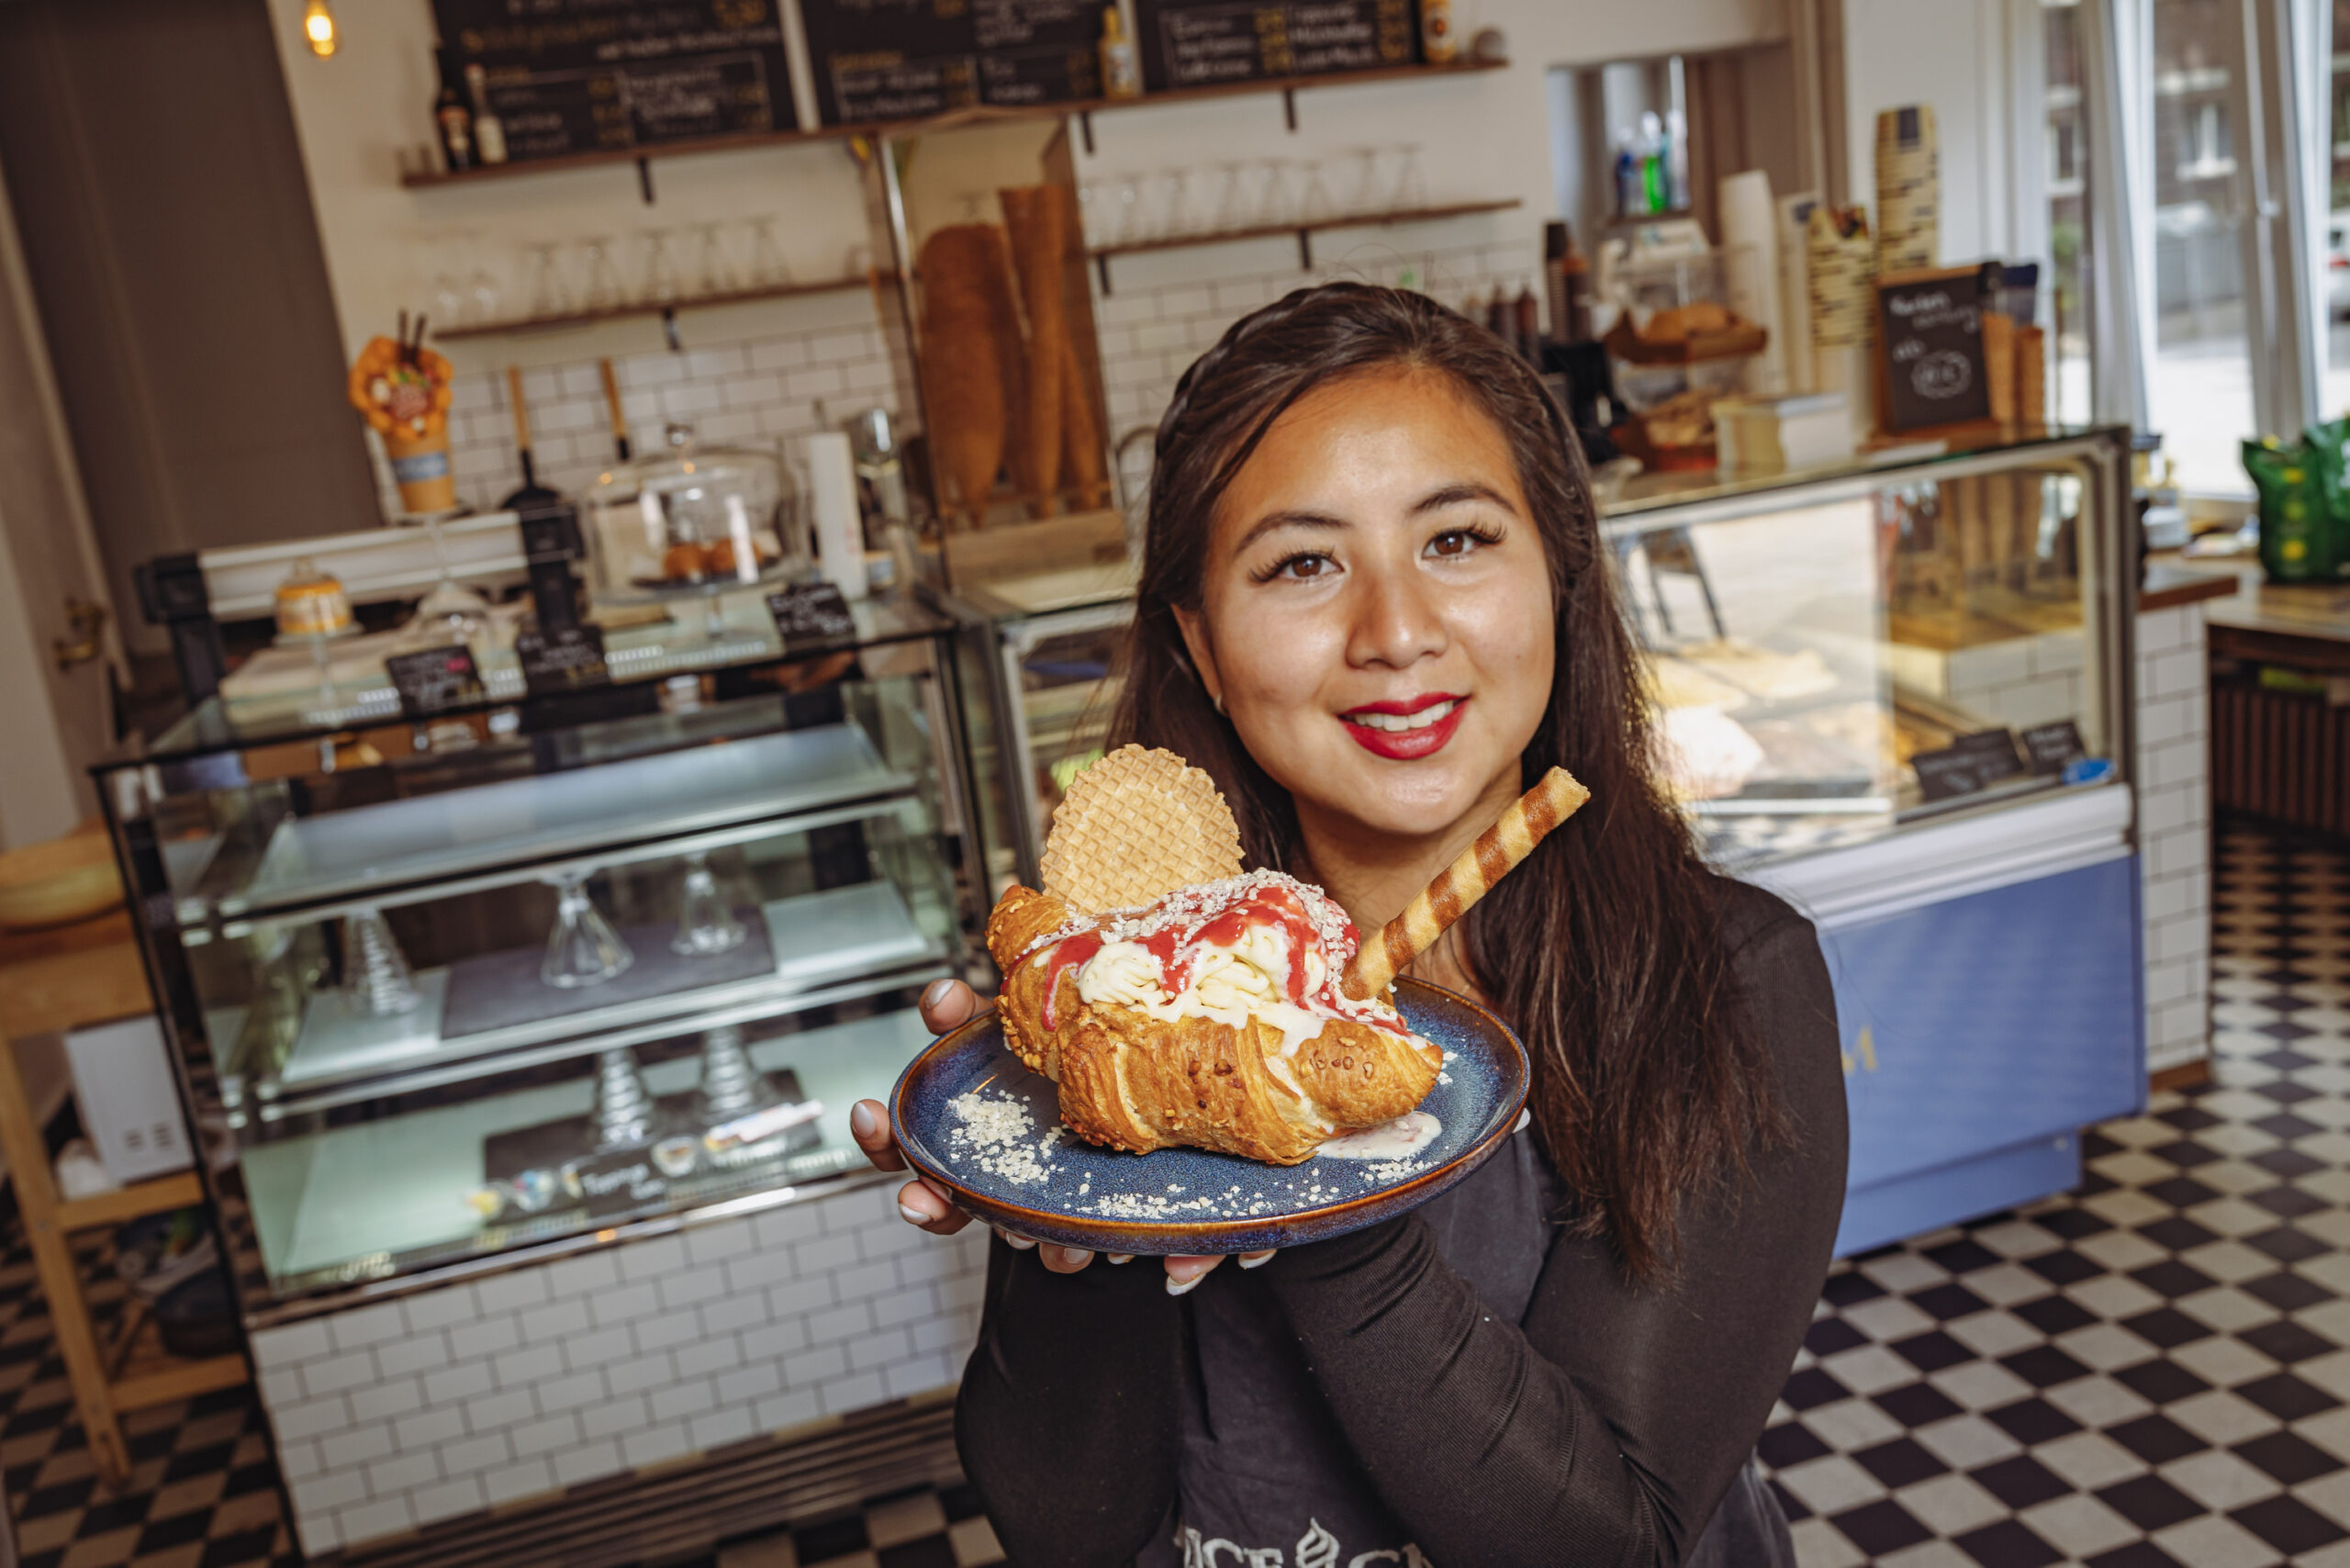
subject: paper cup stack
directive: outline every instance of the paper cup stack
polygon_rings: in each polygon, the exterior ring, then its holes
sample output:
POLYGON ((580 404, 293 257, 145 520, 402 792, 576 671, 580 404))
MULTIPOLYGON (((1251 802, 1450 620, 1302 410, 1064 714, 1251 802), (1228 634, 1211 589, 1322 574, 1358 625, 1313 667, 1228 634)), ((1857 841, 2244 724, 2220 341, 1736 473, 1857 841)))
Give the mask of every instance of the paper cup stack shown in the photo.
POLYGON ((1930 268, 1939 264, 1939 192, 1938 141, 1933 111, 1930 106, 1915 105, 1882 111, 1876 120, 1877 258, 1879 274, 1930 268))

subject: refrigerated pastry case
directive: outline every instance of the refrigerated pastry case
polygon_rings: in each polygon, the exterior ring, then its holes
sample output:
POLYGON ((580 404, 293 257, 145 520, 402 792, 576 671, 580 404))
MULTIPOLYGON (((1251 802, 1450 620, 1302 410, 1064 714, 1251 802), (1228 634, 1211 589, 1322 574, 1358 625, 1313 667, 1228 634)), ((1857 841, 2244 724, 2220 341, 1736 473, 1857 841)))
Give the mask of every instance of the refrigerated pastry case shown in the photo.
POLYGON ((690 626, 641 678, 542 696, 488 685, 424 718, 403 718, 343 683, 340 712, 227 684, 166 733, 95 770, 122 858, 148 915, 143 937, 192 1109, 229 1150, 213 1177, 248 1327, 289 1323, 375 1299, 878 1182, 847 1134, 851 1103, 883 1096, 929 1037, 914 1008, 924 983, 971 969, 978 889, 965 880, 969 789, 951 667, 953 622, 909 599, 857 602, 846 632, 790 641, 748 630, 718 643, 690 626))
MULTIPOLYGON (((2078 1128, 2140 1104, 2144 1088, 2131 680, 2136 555, 2123 431, 2053 431, 1979 451, 1896 454, 1779 474, 1662 474, 1636 478, 1606 504, 1602 527, 1641 655, 1658 740, 1659 779, 1717 868, 1778 891, 1818 924, 1836 986, 1854 1131, 1843 1249, 1854 1250, 2070 1186, 2079 1176, 2078 1128)), ((1103 580, 1088 594, 1028 598, 1017 580, 965 592, 957 610, 991 883, 1033 877, 1060 783, 1099 750, 1116 692, 1117 651, 1132 610, 1124 584, 1103 580)))

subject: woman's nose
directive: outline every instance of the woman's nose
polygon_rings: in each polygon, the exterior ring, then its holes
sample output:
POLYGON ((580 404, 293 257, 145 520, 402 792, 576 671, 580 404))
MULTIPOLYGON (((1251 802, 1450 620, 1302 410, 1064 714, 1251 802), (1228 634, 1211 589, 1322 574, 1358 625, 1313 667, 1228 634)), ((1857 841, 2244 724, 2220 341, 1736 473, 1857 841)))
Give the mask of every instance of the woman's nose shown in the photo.
POLYGON ((1349 662, 1359 666, 1380 666, 1401 669, 1446 649, 1447 634, 1440 610, 1417 572, 1372 566, 1358 568, 1355 577, 1348 652, 1349 662))

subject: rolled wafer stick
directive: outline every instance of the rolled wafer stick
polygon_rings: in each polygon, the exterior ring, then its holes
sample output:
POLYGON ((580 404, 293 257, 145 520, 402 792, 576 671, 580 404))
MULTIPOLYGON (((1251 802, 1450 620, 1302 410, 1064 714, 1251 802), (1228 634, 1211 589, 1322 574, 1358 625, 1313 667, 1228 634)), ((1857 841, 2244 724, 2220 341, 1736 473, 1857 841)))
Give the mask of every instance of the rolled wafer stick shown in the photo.
POLYGON ((1552 767, 1537 785, 1506 809, 1498 821, 1378 933, 1360 946, 1344 978, 1343 988, 1348 996, 1360 1001, 1383 993, 1398 973, 1434 945, 1442 933, 1505 876, 1526 859, 1539 842, 1589 799, 1588 791, 1562 768, 1552 767))

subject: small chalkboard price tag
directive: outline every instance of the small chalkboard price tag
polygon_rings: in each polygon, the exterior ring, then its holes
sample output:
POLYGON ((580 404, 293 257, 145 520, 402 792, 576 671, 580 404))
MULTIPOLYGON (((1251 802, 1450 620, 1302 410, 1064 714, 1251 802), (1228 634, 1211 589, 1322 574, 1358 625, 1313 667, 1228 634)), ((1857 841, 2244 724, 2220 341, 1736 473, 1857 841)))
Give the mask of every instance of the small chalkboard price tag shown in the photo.
POLYGON ((527 630, 518 633, 514 644, 528 691, 533 696, 573 691, 610 683, 601 628, 591 626, 574 626, 549 631, 527 630))
POLYGON ((821 581, 793 586, 767 597, 778 633, 787 648, 799 644, 836 642, 856 635, 856 622, 845 598, 836 585, 821 581))
POLYGON ((655 1165, 650 1148, 635 1148, 607 1151, 570 1163, 565 1169, 565 1183, 579 1199, 588 1215, 594 1216, 627 1214, 667 1195, 669 1180, 655 1165))
POLYGON ((472 654, 463 645, 450 644, 387 657, 385 661, 386 672, 396 688, 404 715, 411 719, 419 719, 482 700, 483 690, 472 654))
POLYGON ((2075 721, 2065 720, 2024 729, 2020 736, 2032 773, 2036 775, 2060 775, 2067 766, 2086 756, 2086 747, 2075 721))
POLYGON ((1975 792, 2025 770, 2011 732, 2003 728, 1961 737, 1947 748, 1917 754, 1911 758, 1925 801, 1936 801, 1975 792))

